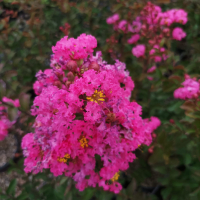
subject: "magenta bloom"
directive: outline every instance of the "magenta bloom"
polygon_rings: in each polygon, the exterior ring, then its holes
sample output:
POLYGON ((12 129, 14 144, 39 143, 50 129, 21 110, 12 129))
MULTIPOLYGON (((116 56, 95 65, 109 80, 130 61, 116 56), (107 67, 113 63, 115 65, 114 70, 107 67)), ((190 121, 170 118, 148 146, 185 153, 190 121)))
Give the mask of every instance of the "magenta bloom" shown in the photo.
MULTIPOLYGON (((120 176, 120 172, 128 169, 129 165, 136 157, 133 152, 139 145, 143 144, 150 145, 152 138, 152 133, 160 124, 158 118, 142 119, 142 109, 140 105, 135 102, 130 102, 131 93, 134 87, 134 84, 126 68, 125 64, 117 60, 114 65, 107 64, 107 62, 103 61, 101 52, 97 52, 96 56, 93 56, 90 51, 83 60, 74 60, 67 56, 63 57, 57 61, 57 58, 64 54, 64 51, 55 52, 57 56, 53 55, 51 61, 52 70, 50 74, 46 74, 41 72, 37 74, 38 81, 43 84, 38 96, 35 98, 33 107, 31 111, 36 118, 34 125, 35 130, 34 133, 29 133, 22 139, 22 147, 25 157, 25 172, 30 172, 37 173, 48 168, 56 176, 63 175, 72 177, 76 183, 76 187, 81 191, 88 187, 94 187, 99 186, 118 194, 122 187, 118 180, 120 176), (100 161, 102 164, 97 172, 95 169, 100 161), (53 81, 48 81, 51 77, 53 81), (99 158, 97 162, 97 154, 99 158)), ((74 43, 78 44, 77 39, 73 39, 74 43)), ((66 49, 66 54, 71 50, 66 49)), ((86 53, 84 48, 82 53, 86 53)), ((90 45, 86 43, 85 46, 90 45)))
POLYGON ((186 100, 187 99, 191 99, 195 97, 196 95, 198 98, 198 93, 200 88, 199 87, 199 82, 196 81, 190 78, 188 78, 182 83, 183 87, 179 88, 174 91, 174 97, 180 99, 186 100))
POLYGON ((142 24, 141 23, 140 17, 137 17, 136 20, 135 19, 129 27, 129 31, 134 33, 138 33, 141 29, 142 24))
POLYGON ((186 38, 186 33, 184 32, 182 28, 177 27, 177 28, 174 29, 172 33, 173 39, 181 41, 179 40, 182 40, 185 36, 186 38))
POLYGON ((120 17, 119 18, 119 14, 114 14, 114 15, 109 17, 109 19, 108 17, 106 21, 107 23, 108 24, 113 24, 118 21, 120 17))
POLYGON ((141 45, 143 44, 139 45, 138 45, 132 49, 132 51, 133 55, 137 57, 137 58, 143 56, 145 53, 145 49, 146 49, 145 45, 141 45))
POLYGON ((183 25, 187 23, 188 19, 187 16, 187 12, 182 9, 176 9, 174 14, 175 18, 175 21, 178 23, 184 24, 183 25))
POLYGON ((156 70, 156 66, 153 66, 147 70, 147 73, 151 73, 155 71, 156 70))
POLYGON ((12 123, 6 118, 8 117, 1 117, 0 120, 0 141, 3 140, 4 140, 4 139, 7 135, 8 134, 8 130, 12 125, 12 123))
POLYGON ((2 100, 3 102, 7 103, 11 103, 14 105, 12 106, 19 107, 20 107, 19 99, 13 100, 6 97, 3 97, 2 100))
MULTIPOLYGON (((2 139, 3 141, 6 136, 7 136, 8 132, 8 131, 16 121, 16 119, 15 119, 12 121, 11 122, 8 118, 7 108, 8 110, 7 106, 1 106, 3 102, 9 104, 10 104, 15 107, 20 107, 19 99, 13 100, 9 98, 5 97, 3 97, 1 102, 0 103, 0 142, 2 139)), ((20 111, 18 111, 18 114, 20 114, 20 111)))
POLYGON ((126 20, 121 20, 118 25, 118 29, 119 29, 125 32, 128 30, 128 25, 126 20))
POLYGON ((140 35, 138 34, 133 35, 130 39, 129 38, 127 42, 130 44, 136 43, 140 38, 140 35))
POLYGON ((161 25, 165 25, 170 26, 174 23, 179 23, 183 24, 183 25, 187 23, 188 19, 187 16, 187 12, 183 11, 185 10, 179 9, 172 9, 163 13, 162 14, 161 21, 161 25))
MULTIPOLYGON (((56 81, 58 81, 58 77, 54 74, 52 69, 48 69, 44 70, 44 74, 41 70, 36 74, 36 76, 38 80, 33 84, 33 88, 36 95, 39 95, 42 91, 43 87, 46 87, 48 85, 52 85, 56 84, 56 81)), ((53 64, 52 65, 53 67, 53 64)))
POLYGON ((76 39, 72 38, 68 39, 68 36, 66 36, 56 43, 56 46, 54 46, 53 45, 52 50, 54 54, 54 60, 55 58, 58 62, 59 60, 60 59, 66 60, 71 59, 75 59, 77 60, 86 58, 88 55, 88 54, 93 52, 93 49, 97 47, 97 42, 96 38, 90 35, 82 34, 76 39))

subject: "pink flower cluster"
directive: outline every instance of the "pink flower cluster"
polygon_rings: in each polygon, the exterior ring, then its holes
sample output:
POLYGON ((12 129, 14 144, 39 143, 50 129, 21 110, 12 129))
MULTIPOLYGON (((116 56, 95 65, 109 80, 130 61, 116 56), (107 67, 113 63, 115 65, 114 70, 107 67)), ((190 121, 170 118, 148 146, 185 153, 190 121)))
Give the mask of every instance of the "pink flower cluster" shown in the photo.
POLYGON ((131 35, 127 42, 130 44, 135 44, 137 45, 132 49, 132 54, 138 58, 141 57, 148 56, 152 65, 155 65, 156 62, 160 62, 167 59, 168 55, 167 50, 163 47, 159 47, 163 39, 166 39, 173 40, 171 39, 180 40, 187 36, 186 35, 182 28, 177 27, 173 29, 172 25, 175 23, 179 23, 184 25, 188 21, 187 14, 184 10, 180 9, 172 9, 166 12, 162 12, 161 8, 155 5, 150 2, 149 1, 142 10, 139 15, 134 21, 130 22, 126 20, 119 20, 119 16, 120 15, 116 14, 106 20, 108 24, 114 24, 114 30, 119 32, 123 31, 126 34, 131 35), (140 40, 142 41, 143 39, 148 40, 148 44, 146 46, 143 44, 138 44, 136 43, 140 40), (115 18, 113 17, 118 15, 117 20, 113 20, 112 23, 108 23, 109 20, 115 18))
POLYGON ((88 187, 96 187, 97 185, 113 192, 118 193, 122 188, 121 184, 117 181, 120 176, 120 172, 128 169, 130 163, 136 158, 133 151, 143 144, 150 145, 152 140, 151 134, 160 124, 160 120, 154 116, 149 119, 141 119, 142 109, 140 105, 135 102, 130 102, 131 91, 133 90, 134 84, 126 68, 125 64, 117 60, 114 65, 107 64, 102 58, 101 52, 97 52, 96 56, 93 56, 90 51, 85 57, 74 56, 86 54, 85 48, 90 50, 91 44, 89 38, 94 38, 93 36, 82 34, 81 39, 68 39, 78 46, 85 46, 81 53, 81 49, 77 52, 73 50, 74 54, 73 58, 65 56, 72 50, 65 48, 57 49, 56 53, 52 57, 51 64, 52 68, 50 71, 40 72, 37 75, 39 87, 35 87, 39 94, 35 99, 32 109, 32 113, 36 118, 34 125, 35 133, 29 133, 23 138, 22 145, 25 158, 25 172, 30 172, 37 173, 47 168, 56 176, 63 175, 71 177, 76 181, 76 187, 81 191, 88 187))
POLYGON ((7 135, 8 134, 8 130, 11 126, 11 123, 8 118, 6 112, 6 107, 2 106, 0 106, 0 141, 3 140, 4 140, 4 139, 7 135))
POLYGON ((119 14, 114 14, 114 15, 108 18, 107 18, 106 22, 109 24, 114 24, 115 23, 120 19, 119 14))
POLYGON ((53 70, 51 69, 46 69, 44 72, 44 73, 40 70, 37 74, 36 76, 38 80, 33 84, 33 88, 35 92, 36 95, 39 95, 41 92, 43 87, 44 87, 51 84, 56 84, 56 82, 57 78, 53 72, 53 70))
POLYGON ((174 97, 178 99, 182 99, 185 100, 189 99, 198 98, 198 97, 200 93, 200 85, 199 81, 196 81, 196 78, 191 79, 189 75, 185 75, 185 80, 182 84, 183 87, 179 88, 174 91, 174 97))
POLYGON ((20 106, 19 101, 18 99, 14 100, 10 99, 6 97, 3 97, 1 102, 0 103, 0 141, 5 139, 4 138, 6 137, 8 133, 8 129, 12 128, 11 127, 15 122, 15 120, 11 122, 8 118, 7 111, 7 107, 2 105, 2 102, 8 103, 11 103, 13 106, 18 107, 20 106))
POLYGON ((172 33, 173 40, 174 39, 179 40, 179 41, 186 37, 186 33, 182 30, 182 28, 177 27, 176 29, 175 27, 172 33))
POLYGON ((97 47, 97 43, 96 38, 90 35, 82 34, 76 39, 72 38, 68 39, 68 36, 66 36, 56 43, 56 46, 54 46, 53 45, 52 50, 54 54, 54 57, 58 62, 61 57, 63 58, 63 60, 76 59, 82 59, 87 57, 88 55, 89 54, 93 52, 93 49, 97 47))
POLYGON ((143 56, 145 53, 145 49, 146 49, 145 45, 139 44, 141 45, 138 45, 132 49, 133 56, 134 54, 137 58, 143 56))

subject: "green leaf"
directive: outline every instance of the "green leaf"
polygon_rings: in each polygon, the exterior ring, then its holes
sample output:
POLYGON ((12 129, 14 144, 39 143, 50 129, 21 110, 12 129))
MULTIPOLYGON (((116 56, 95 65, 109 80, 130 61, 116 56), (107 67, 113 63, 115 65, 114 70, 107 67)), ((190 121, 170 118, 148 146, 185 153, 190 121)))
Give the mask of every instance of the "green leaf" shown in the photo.
POLYGON ((95 190, 90 188, 89 188, 85 190, 84 193, 83 198, 81 199, 86 200, 90 200, 93 196, 95 190))
POLYGON ((10 120, 11 121, 17 120, 16 119, 18 115, 18 109, 15 107, 9 107, 8 105, 8 116, 10 120))
POLYGON ((0 199, 3 200, 8 200, 9 197, 6 196, 8 195, 0 194, 0 199))
POLYGON ((7 194, 14 196, 16 188, 17 182, 16 178, 15 180, 14 178, 10 183, 10 184, 6 191, 7 194))
POLYGON ((192 196, 196 196, 200 191, 200 187, 199 187, 191 193, 188 195, 192 196))
POLYGON ((172 190, 173 189, 169 187, 164 189, 161 191, 161 193, 164 199, 168 199, 167 198, 170 194, 172 190))
POLYGON ((126 192, 128 196, 132 196, 136 189, 137 185, 137 183, 135 179, 133 178, 131 182, 128 186, 126 190, 126 192))
POLYGON ((34 179, 42 179, 46 181, 47 179, 48 181, 48 176, 46 174, 42 173, 37 173, 39 174, 34 175, 34 179))
POLYGON ((5 96, 6 92, 6 85, 4 81, 0 80, 0 99, 1 99, 5 96))
POLYGON ((28 198, 28 194, 24 191, 21 191, 23 192, 17 197, 17 200, 24 200, 28 198))
POLYGON ((21 93, 19 97, 20 104, 21 108, 25 111, 29 109, 30 101, 30 95, 23 93, 21 93))
POLYGON ((192 161, 192 156, 188 153, 186 153, 184 157, 185 161, 184 159, 185 165, 189 165, 192 161))
POLYGON ((17 71, 13 70, 10 70, 6 72, 4 76, 6 79, 11 79, 12 77, 16 77, 18 75, 17 71))
POLYGON ((64 184, 68 179, 68 177, 63 177, 60 181, 60 185, 64 184))

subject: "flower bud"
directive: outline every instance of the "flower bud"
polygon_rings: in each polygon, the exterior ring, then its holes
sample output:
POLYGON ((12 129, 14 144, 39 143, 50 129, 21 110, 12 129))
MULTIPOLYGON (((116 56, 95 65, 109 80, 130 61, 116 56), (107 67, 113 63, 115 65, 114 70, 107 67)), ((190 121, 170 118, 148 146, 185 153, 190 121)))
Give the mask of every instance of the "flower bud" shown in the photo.
POLYGON ((107 116, 106 121, 109 122, 114 122, 116 119, 116 117, 114 113, 108 113, 107 116))
POLYGON ((78 66, 81 66, 83 63, 83 59, 78 60, 76 61, 78 66))
POLYGON ((54 84, 54 86, 56 86, 61 89, 62 87, 62 83, 59 81, 55 81, 54 84))
POLYGON ((68 81, 69 81, 73 82, 75 77, 74 78, 74 74, 72 72, 68 72, 67 75, 68 81))
POLYGON ((191 77, 187 74, 185 74, 184 77, 185 79, 189 79, 191 77))
POLYGON ((171 119, 168 121, 172 124, 174 124, 176 122, 172 119, 171 119))
POLYGON ((55 73, 58 78, 61 79, 63 78, 63 74, 58 71, 55 72, 55 73))
POLYGON ((149 153, 153 153, 154 146, 153 146, 149 148, 148 151, 149 153))
POLYGON ((193 98, 197 99, 198 98, 198 94, 196 93, 192 95, 193 97, 193 98))
POLYGON ((70 60, 69 62, 68 60, 67 67, 69 71, 76 72, 77 68, 77 64, 76 61, 72 60, 70 60))
POLYGON ((68 89, 69 87, 72 82, 71 81, 67 81, 65 84, 65 85, 68 89))
POLYGON ((198 79, 195 77, 191 78, 195 81, 198 79))
POLYGON ((152 135, 153 138, 156 138, 157 136, 154 132, 152 135))
POLYGON ((94 62, 91 62, 88 68, 89 69, 94 69, 95 71, 99 71, 100 67, 99 67, 98 63, 93 61, 94 62))

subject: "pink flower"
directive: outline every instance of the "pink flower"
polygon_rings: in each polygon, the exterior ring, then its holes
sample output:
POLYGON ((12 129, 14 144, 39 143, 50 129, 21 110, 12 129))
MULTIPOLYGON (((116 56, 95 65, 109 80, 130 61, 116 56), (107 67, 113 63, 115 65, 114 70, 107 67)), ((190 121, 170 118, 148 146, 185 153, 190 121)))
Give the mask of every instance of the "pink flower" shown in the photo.
POLYGON ((149 76, 147 76, 147 78, 149 81, 153 81, 153 77, 149 76))
POLYGON ((127 25, 128 27, 127 22, 126 20, 121 20, 118 25, 118 29, 120 29, 125 32, 127 31, 127 25))
POLYGON ((8 134, 8 130, 12 125, 12 123, 6 118, 8 117, 3 116, 5 117, 1 117, 0 120, 0 141, 3 140, 4 140, 4 139, 7 135, 8 134))
POLYGON ((54 59, 56 59, 58 63, 60 59, 66 60, 73 59, 77 60, 86 58, 89 54, 93 52, 93 49, 97 47, 97 42, 96 38, 90 35, 82 34, 76 39, 72 38, 68 39, 68 36, 66 36, 56 43, 56 46, 54 46, 53 45, 52 50, 54 54, 54 59))
POLYGON ((174 91, 174 97, 180 99, 186 100, 187 99, 191 99, 195 97, 196 96, 198 96, 198 92, 200 88, 199 87, 199 82, 196 81, 190 78, 187 78, 182 84, 184 87, 179 88, 174 91))
POLYGON ((13 100, 6 97, 4 97, 3 96, 2 101, 6 103, 11 103, 16 107, 20 107, 19 99, 13 100))
POLYGON ((179 40, 182 40, 185 36, 186 38, 186 33, 184 32, 182 28, 177 27, 177 28, 174 29, 172 33, 172 35, 173 39, 181 41, 179 40))
MULTIPOLYGON (((8 132, 8 128, 9 129, 11 128, 14 123, 15 125, 16 120, 11 121, 8 119, 8 115, 7 111, 8 109, 6 105, 5 106, 0 106, 0 137, 0 141, 5 139, 4 138, 7 136, 8 132)), ((7 103, 10 104, 10 103, 15 107, 20 107, 20 104, 18 99, 14 100, 10 99, 6 97, 3 97, 1 102, 0 101, 0 105, 2 104, 2 102, 7 103)), ((18 114, 20 114, 20 111, 18 111, 18 114)))
POLYGON ((39 95, 41 93, 43 86, 43 84, 41 82, 37 81, 33 84, 33 88, 36 95, 39 95))
POLYGON ((141 45, 143 44, 139 45, 138 45, 132 49, 132 51, 133 55, 137 57, 137 58, 143 56, 145 53, 145 48, 146 50, 145 45, 141 45))
POLYGON ((133 35, 130 39, 129 38, 127 42, 130 44, 136 43, 140 38, 140 35, 138 34, 133 35))
POLYGON ((151 73, 156 70, 156 66, 153 66, 147 70, 147 73, 151 73))
POLYGON ((177 9, 176 11, 175 9, 174 17, 176 22, 179 23, 183 24, 183 25, 187 23, 188 19, 187 16, 187 12, 182 9, 177 9))
POLYGON ((119 14, 114 14, 114 15, 108 18, 107 18, 106 22, 108 23, 106 24, 113 24, 119 20, 119 14))
MULTIPOLYGON (((0 106, 0 142, 2 139, 3 141, 6 136, 7 136, 8 132, 8 129, 11 128, 11 127, 13 123, 9 121, 11 120, 8 119, 7 112, 7 108, 4 106, 0 106)), ((1 105, 1 101, 0 103, 1 105)))
POLYGON ((141 30, 142 24, 140 20, 140 18, 135 18, 137 19, 132 22, 132 25, 129 26, 129 31, 133 33, 137 33, 141 30))
POLYGON ((159 47, 158 45, 154 45, 153 47, 154 48, 149 51, 149 55, 151 55, 150 57, 152 60, 153 58, 155 62, 161 62, 163 58, 165 61, 168 57, 165 53, 165 48, 163 47, 159 47))
POLYGON ((36 76, 38 80, 33 84, 33 88, 36 95, 39 95, 42 91, 43 88, 48 86, 49 85, 53 85, 58 81, 58 77, 57 77, 52 69, 46 69, 46 71, 45 69, 43 73, 41 70, 36 74, 36 76))

